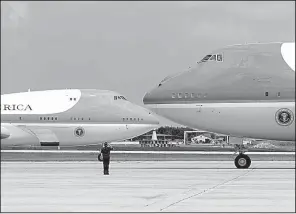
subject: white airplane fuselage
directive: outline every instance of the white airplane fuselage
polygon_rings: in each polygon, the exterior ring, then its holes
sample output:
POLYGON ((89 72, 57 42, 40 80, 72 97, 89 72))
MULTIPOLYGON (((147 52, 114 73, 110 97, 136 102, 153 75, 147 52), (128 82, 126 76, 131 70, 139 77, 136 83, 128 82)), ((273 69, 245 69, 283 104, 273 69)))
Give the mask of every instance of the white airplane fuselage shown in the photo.
POLYGON ((268 44, 258 44, 236 45, 214 51, 198 63, 197 67, 174 77, 167 78, 156 88, 146 94, 143 100, 144 104, 158 114, 180 124, 197 129, 235 136, 250 138, 275 140, 284 141, 295 141, 295 43, 270 43, 268 44))
POLYGON ((116 141, 131 138, 147 132, 157 127, 159 123, 157 118, 147 110, 126 100, 122 95, 112 91, 85 89, 79 90, 75 88, 70 90, 59 90, 37 91, 1 95, 1 145, 19 145, 66 146, 95 144, 107 141, 116 141))

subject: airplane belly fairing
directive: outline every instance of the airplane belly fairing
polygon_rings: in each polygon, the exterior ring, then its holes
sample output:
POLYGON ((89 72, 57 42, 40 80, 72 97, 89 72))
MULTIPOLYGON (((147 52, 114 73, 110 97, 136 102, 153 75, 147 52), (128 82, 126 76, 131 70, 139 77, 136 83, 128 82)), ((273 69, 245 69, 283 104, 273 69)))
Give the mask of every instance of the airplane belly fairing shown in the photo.
POLYGON ((37 128, 29 127, 25 127, 23 128, 27 130, 37 137, 41 146, 59 146, 60 144, 59 140, 55 134, 52 130, 48 128, 43 128, 41 127, 37 128))
POLYGON ((1 123, 1 146, 6 145, 10 146, 11 145, 31 145, 35 146, 36 145, 40 145, 38 140, 34 134, 28 130, 26 130, 22 128, 9 123, 1 123), (3 132, 2 134, 2 130, 6 130, 7 133, 9 133, 9 137, 5 138, 2 138, 3 132))

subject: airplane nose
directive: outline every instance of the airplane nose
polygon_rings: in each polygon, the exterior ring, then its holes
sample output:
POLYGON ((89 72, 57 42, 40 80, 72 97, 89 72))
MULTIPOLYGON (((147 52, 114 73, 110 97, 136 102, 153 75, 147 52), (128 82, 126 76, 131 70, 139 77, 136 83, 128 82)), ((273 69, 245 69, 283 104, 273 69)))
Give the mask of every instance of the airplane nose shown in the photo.
POLYGON ((148 104, 149 100, 149 98, 150 92, 148 92, 144 95, 143 100, 143 104, 146 105, 148 104))

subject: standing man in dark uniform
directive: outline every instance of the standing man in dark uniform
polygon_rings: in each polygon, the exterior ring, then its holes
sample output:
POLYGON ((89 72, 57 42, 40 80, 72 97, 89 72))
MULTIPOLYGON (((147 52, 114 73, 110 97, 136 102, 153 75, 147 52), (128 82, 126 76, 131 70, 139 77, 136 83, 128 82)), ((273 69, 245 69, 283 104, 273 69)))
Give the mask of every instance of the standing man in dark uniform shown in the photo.
POLYGON ((109 171, 110 155, 110 151, 113 150, 113 146, 112 148, 110 145, 109 146, 107 142, 105 142, 103 148, 101 149, 101 153, 103 157, 103 163, 104 171, 104 175, 109 175, 109 171))

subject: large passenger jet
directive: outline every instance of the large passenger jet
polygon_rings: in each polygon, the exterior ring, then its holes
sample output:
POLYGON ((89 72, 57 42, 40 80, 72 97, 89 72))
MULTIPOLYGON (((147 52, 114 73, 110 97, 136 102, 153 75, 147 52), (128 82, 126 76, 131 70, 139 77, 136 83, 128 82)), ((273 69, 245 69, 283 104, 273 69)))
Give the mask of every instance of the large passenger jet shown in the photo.
MULTIPOLYGON (((233 45, 216 50, 205 56, 202 60, 198 62, 196 67, 187 71, 181 73, 164 79, 158 86, 144 96, 143 102, 156 113, 165 117, 175 122, 197 129, 235 136, 259 139, 266 139, 282 141, 295 141, 295 43, 271 43, 263 44, 257 43, 253 44, 233 45)), ((238 147, 239 154, 235 160, 235 164, 237 168, 248 168, 251 163, 251 159, 244 153, 242 143, 238 147)))
POLYGON ((112 91, 90 89, 90 90, 69 89, 67 90, 34 91, 1 95, 1 145, 22 145, 27 144, 32 145, 32 136, 39 141, 36 145, 47 146, 66 146, 95 144, 107 141, 116 141, 131 138, 140 135, 158 127, 159 122, 157 118, 146 109, 130 102, 126 98, 120 94, 112 91))

